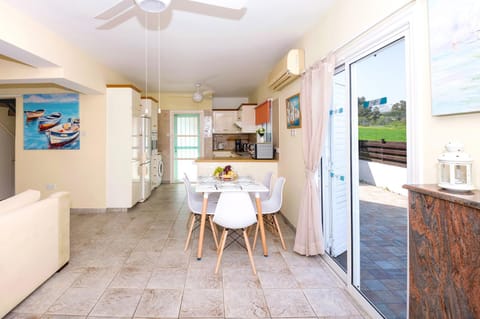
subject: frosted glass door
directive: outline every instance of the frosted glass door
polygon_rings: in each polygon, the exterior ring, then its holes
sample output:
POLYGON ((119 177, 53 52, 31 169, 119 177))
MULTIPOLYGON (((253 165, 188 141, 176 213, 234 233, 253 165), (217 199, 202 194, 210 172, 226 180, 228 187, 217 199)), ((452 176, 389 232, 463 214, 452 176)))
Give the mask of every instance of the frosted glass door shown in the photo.
POLYGON ((185 173, 192 179, 195 179, 197 174, 196 165, 194 165, 194 161, 200 156, 201 145, 200 134, 200 114, 174 114, 174 181, 180 181, 185 173))

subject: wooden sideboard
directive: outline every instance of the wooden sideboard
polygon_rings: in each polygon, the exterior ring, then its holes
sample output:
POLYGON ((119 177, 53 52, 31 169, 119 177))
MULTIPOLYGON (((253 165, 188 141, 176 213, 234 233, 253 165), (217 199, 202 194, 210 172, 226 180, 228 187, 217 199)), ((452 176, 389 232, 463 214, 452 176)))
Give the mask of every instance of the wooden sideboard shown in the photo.
POLYGON ((404 185, 409 191, 409 318, 449 318, 453 319, 480 318, 480 192, 456 193, 442 189, 435 185, 404 185))

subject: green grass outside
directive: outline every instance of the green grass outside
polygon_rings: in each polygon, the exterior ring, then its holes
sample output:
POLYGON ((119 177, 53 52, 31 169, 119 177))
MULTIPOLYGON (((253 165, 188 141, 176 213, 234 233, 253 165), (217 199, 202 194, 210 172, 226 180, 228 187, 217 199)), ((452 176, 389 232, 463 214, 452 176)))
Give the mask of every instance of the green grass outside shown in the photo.
POLYGON ((389 142, 406 142, 406 127, 401 127, 371 126, 366 127, 364 126, 359 126, 359 140, 379 140, 384 139, 389 142))

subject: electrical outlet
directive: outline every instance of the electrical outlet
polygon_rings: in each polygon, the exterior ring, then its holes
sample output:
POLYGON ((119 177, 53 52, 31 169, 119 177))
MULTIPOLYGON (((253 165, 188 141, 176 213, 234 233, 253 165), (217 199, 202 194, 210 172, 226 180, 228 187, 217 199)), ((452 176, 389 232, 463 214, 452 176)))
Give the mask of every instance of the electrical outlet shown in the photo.
POLYGON ((56 185, 54 184, 46 184, 46 189, 49 190, 54 190, 56 189, 56 185))

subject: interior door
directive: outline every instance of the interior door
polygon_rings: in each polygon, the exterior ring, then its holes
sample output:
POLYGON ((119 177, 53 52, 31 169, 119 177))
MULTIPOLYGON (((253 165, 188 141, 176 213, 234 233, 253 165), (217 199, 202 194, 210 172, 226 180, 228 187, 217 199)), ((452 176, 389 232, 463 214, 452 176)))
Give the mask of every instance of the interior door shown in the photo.
POLYGON ((7 130, 0 126, 0 189, 0 201, 14 195, 15 191, 14 174, 15 169, 14 166, 14 157, 15 147, 14 138, 7 130))
POLYGON ((195 180, 197 175, 196 165, 194 165, 194 161, 201 155, 200 120, 200 113, 175 113, 173 117, 174 127, 173 147, 174 179, 175 183, 181 181, 185 173, 190 179, 195 180))

